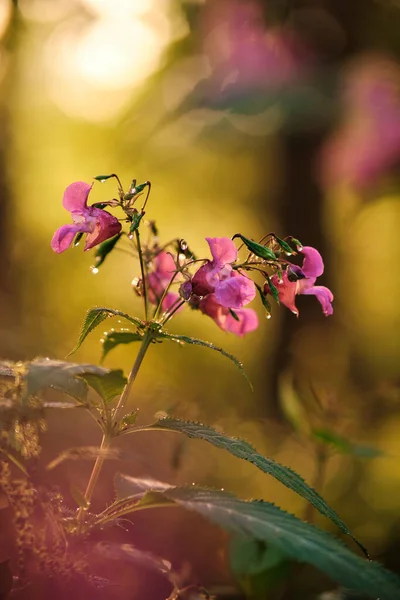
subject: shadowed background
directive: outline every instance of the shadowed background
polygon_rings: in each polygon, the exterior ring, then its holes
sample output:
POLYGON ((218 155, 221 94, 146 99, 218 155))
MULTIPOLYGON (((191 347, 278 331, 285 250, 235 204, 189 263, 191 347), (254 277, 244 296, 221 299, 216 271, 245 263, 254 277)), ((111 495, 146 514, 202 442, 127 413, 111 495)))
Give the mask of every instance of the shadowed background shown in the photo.
MULTIPOLYGON (((151 421, 158 411, 209 423, 252 442, 258 450, 291 467, 313 482, 375 556, 393 569, 399 568, 399 371, 400 311, 399 307, 400 145, 400 4, 395 0, 299 0, 182 2, 171 0, 0 0, 0 229, 1 272, 0 289, 1 357, 15 360, 44 356, 63 359, 75 343, 85 311, 93 305, 113 307, 141 316, 142 306, 129 284, 140 270, 125 254, 114 253, 95 276, 90 270, 94 257, 78 246, 57 257, 49 248, 53 230, 70 220, 60 201, 68 183, 116 171, 127 188, 133 177, 153 182, 146 215, 157 220, 161 240, 184 238, 199 257, 208 255, 205 237, 231 236, 238 232, 257 240, 270 231, 299 238, 304 244, 316 247, 325 259, 325 272, 320 281, 335 292, 334 315, 326 319, 314 297, 298 297, 299 320, 284 307, 273 306, 272 319, 266 320, 259 305, 260 328, 242 340, 225 334, 203 315, 186 310, 173 320, 169 329, 209 340, 242 359, 254 386, 254 393, 229 362, 203 349, 155 346, 147 357, 131 399, 131 408, 139 407, 140 423, 151 421), (317 447, 308 434, 316 426, 383 452, 373 460, 335 453, 321 476, 316 466, 317 447)), ((121 465, 122 471, 177 483, 197 483, 226 488, 244 497, 262 497, 304 517, 304 502, 255 469, 196 442, 151 433, 123 442, 135 461, 121 465)), ((165 554, 192 556, 197 579, 207 584, 228 581, 222 535, 210 543, 200 521, 177 517, 154 534, 165 554), (222 564, 206 558, 215 551, 222 564)), ((68 417, 52 414, 43 452, 49 460, 69 445, 96 444, 100 435, 80 412, 68 417)), ((51 474, 51 481, 66 487, 72 482, 83 489, 91 464, 65 463, 51 474)), ((98 363, 101 331, 95 332, 72 360, 98 363)), ((136 348, 118 348, 106 359, 106 366, 130 369, 136 348)), ((114 466, 107 465, 97 498, 111 499, 114 466)), ((111 180, 95 186, 92 202, 116 195, 111 180)))

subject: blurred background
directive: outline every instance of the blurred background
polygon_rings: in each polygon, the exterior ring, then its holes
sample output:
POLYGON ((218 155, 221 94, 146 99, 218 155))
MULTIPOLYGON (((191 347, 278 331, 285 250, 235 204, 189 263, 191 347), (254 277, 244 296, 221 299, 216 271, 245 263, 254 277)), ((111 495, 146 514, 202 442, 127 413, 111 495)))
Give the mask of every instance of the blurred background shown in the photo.
MULTIPOLYGON (((325 318, 315 297, 297 297, 300 318, 275 305, 268 321, 259 306, 260 328, 242 340, 221 332, 210 319, 186 309, 173 320, 169 329, 213 341, 242 360, 254 386, 254 393, 228 361, 201 348, 156 345, 147 357, 131 400, 131 409, 138 407, 140 423, 149 422, 158 411, 209 423, 250 441, 258 450, 293 468, 316 486, 372 554, 392 569, 400 569, 399 371, 400 331, 399 277, 400 249, 400 1, 387 0, 0 0, 0 330, 0 356, 13 360, 45 356, 63 359, 75 343, 85 311, 93 305, 117 308, 140 316, 142 308, 129 283, 140 271, 125 254, 113 254, 95 276, 90 270, 94 257, 78 246, 57 257, 49 246, 54 230, 70 220, 60 201, 68 183, 116 171, 127 188, 132 179, 151 180, 153 188, 146 215, 157 220, 161 240, 184 237, 198 256, 208 255, 205 237, 230 236, 238 232, 257 240, 272 230, 282 237, 292 235, 322 252, 326 268, 320 283, 331 288, 335 296, 333 317, 325 318)), ((226 488, 244 497, 263 498, 305 517, 304 502, 256 469, 202 444, 151 432, 124 442, 138 459, 120 466, 123 471, 176 483, 199 483, 226 488)), ((163 546, 164 556, 191 557, 193 578, 206 585, 230 583, 225 537, 205 528, 201 519, 169 518, 162 531, 143 533, 144 547, 163 546)), ((96 444, 99 434, 80 412, 69 416, 52 414, 43 452, 50 458, 69 445, 96 444)), ((72 463, 53 471, 51 480, 59 485, 73 481, 83 488, 91 465, 72 463)), ((95 332, 72 360, 98 363, 100 356, 101 331, 95 332)), ((119 348, 107 358, 106 366, 130 369, 136 348, 119 348)), ((90 199, 97 201, 115 196, 115 184, 110 180, 96 185, 90 199)), ((113 466, 107 466, 98 497, 111 499, 113 466)), ((310 594, 324 586, 312 570, 301 584, 310 594)))

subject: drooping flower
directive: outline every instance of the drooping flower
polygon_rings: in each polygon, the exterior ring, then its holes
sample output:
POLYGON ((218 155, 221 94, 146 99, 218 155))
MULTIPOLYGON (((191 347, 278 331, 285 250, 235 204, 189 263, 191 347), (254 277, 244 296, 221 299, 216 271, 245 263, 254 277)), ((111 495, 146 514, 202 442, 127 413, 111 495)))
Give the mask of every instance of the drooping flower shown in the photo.
MULTIPOLYGON (((329 316, 334 312, 331 304, 333 300, 333 294, 329 289, 323 286, 315 286, 316 279, 324 272, 324 264, 320 254, 315 248, 304 246, 300 252, 304 255, 304 259, 301 271, 297 268, 294 272, 302 277, 294 281, 290 281, 287 269, 283 274, 281 281, 276 273, 271 278, 273 285, 277 288, 280 302, 290 309, 297 317, 299 312, 295 304, 295 297, 300 294, 309 295, 315 295, 320 303, 325 316, 329 316)), ((270 291, 267 283, 264 292, 270 291)))
POLYGON ((234 311, 237 319, 233 316, 230 310, 218 303, 217 299, 215 294, 209 294, 200 300, 198 308, 205 314, 211 317, 222 330, 233 333, 241 337, 250 332, 255 330, 258 326, 258 318, 256 313, 253 309, 247 308, 238 309, 234 311))
MULTIPOLYGON (((169 253, 162 251, 153 259, 153 269, 149 274, 147 279, 148 285, 148 296, 149 300, 152 304, 157 305, 170 282, 176 270, 176 266, 172 257, 169 253)), ((170 309, 180 298, 179 294, 168 291, 165 296, 162 303, 162 310, 165 311, 170 309)))
POLYGON ((63 207, 70 212, 73 220, 73 224, 60 227, 54 234, 51 242, 51 246, 54 251, 58 253, 62 253, 70 247, 77 233, 87 233, 84 249, 86 251, 119 233, 121 229, 121 225, 118 220, 108 212, 94 206, 87 206, 87 200, 92 187, 90 184, 79 181, 71 184, 66 188, 63 198, 63 207))
POLYGON ((253 281, 246 276, 241 274, 237 271, 233 270, 232 265, 237 259, 238 254, 236 246, 230 238, 222 237, 224 238, 206 238, 209 245, 213 260, 208 262, 199 269, 193 277, 192 282, 192 292, 197 296, 201 297, 209 294, 214 293, 217 301, 223 307, 234 309, 239 309, 253 300, 256 294, 256 289, 253 281))
POLYGON ((181 295, 186 299, 190 298, 190 304, 212 318, 221 329, 242 336, 256 329, 258 325, 258 319, 254 310, 242 308, 253 300, 256 294, 256 289, 253 281, 246 276, 233 269, 232 264, 237 260, 238 254, 236 246, 231 239, 224 237, 222 238, 206 238, 212 255, 212 260, 200 267, 190 282, 185 282, 181 287, 181 295))

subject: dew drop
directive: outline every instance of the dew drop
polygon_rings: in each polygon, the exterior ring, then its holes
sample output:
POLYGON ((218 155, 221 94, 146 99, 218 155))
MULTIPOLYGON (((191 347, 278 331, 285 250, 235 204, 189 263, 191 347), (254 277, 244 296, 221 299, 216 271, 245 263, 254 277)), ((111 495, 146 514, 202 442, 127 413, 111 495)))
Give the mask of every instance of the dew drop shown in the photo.
POLYGON ((105 341, 102 337, 100 340, 101 345, 102 343, 103 345, 105 341))
POLYGON ((224 488, 221 488, 222 493, 224 490, 224 488))
POLYGON ((266 316, 266 319, 271 319, 271 315, 269 312, 266 316))
POLYGON ((132 240, 134 236, 132 235, 134 234, 129 234, 128 237, 128 239, 132 240))
POLYGON ((99 271, 97 267, 91 266, 90 269, 93 274, 97 274, 99 271))

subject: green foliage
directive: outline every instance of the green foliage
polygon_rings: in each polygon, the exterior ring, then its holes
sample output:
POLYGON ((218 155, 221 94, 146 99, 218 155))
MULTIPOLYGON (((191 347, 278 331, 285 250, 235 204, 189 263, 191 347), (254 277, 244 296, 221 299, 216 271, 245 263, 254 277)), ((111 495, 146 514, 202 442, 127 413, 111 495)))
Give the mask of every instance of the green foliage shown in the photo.
POLYGON ((140 328, 144 328, 145 324, 142 320, 117 310, 106 308, 100 308, 96 307, 89 310, 86 314, 78 341, 75 347, 70 353, 70 355, 78 350, 88 335, 99 325, 108 318, 115 316, 122 317, 140 328))
POLYGON ((277 243, 278 243, 282 250, 289 254, 293 254, 294 253, 293 250, 289 244, 285 241, 274 234, 274 237, 277 243))
POLYGON ((220 348, 209 342, 205 341, 195 338, 183 335, 170 334, 164 331, 158 331, 154 337, 158 339, 166 339, 177 342, 181 344, 186 344, 197 345, 211 349, 218 352, 232 361, 242 374, 245 378, 252 389, 252 385, 243 367, 243 364, 233 355, 220 348))
POLYGON ((110 331, 105 334, 103 340, 103 347, 102 362, 108 353, 116 347, 121 344, 129 344, 136 341, 141 341, 143 337, 140 332, 120 331, 110 331))
POLYGON ((263 305, 267 312, 267 315, 270 315, 271 310, 271 306, 268 300, 261 287, 257 284, 255 284, 259 294, 261 300, 263 305))
POLYGON ((266 276, 270 293, 278 304, 280 303, 278 290, 274 284, 272 283, 271 279, 267 273, 266 276))
POLYGON ((141 221, 145 213, 143 212, 135 212, 132 217, 132 222, 130 227, 129 234, 131 235, 136 231, 138 230, 141 221))
POLYGON ((273 546, 269 546, 260 540, 250 539, 243 536, 234 536, 231 541, 229 551, 229 559, 230 567, 241 587, 249 600, 265 600, 274 596, 268 594, 277 582, 288 576, 288 572, 290 567, 290 563, 286 555, 273 546))
POLYGON ((337 539, 316 527, 307 523, 269 503, 262 501, 248 501, 240 500, 228 493, 192 487, 176 487, 160 492, 154 491, 146 493, 134 506, 132 497, 132 510, 139 510, 171 505, 175 503, 187 509, 198 512, 212 522, 232 533, 269 544, 285 555, 297 561, 311 564, 347 588, 363 592, 369 597, 382 600, 400 600, 400 578, 386 570, 377 563, 365 560, 352 552, 337 539))
POLYGON ((329 429, 316 429, 312 431, 312 435, 316 441, 324 445, 326 445, 332 448, 339 453, 348 454, 361 458, 375 458, 383 456, 385 454, 378 449, 364 445, 355 444, 346 438, 329 429))
POLYGON ((251 240, 240 234, 235 234, 232 239, 239 237, 250 251, 257 256, 263 259, 263 260, 276 261, 277 257, 273 251, 269 248, 252 240, 251 240))
POLYGON ((127 382, 122 370, 111 370, 100 376, 92 373, 86 373, 81 376, 87 383, 91 387, 99 394, 106 404, 113 400, 116 396, 121 394, 127 382))
POLYGON ((330 519, 345 533, 353 538, 365 554, 365 549, 354 537, 346 525, 338 515, 313 488, 308 485, 303 478, 291 469, 276 462, 272 459, 261 455, 246 441, 236 438, 229 437, 210 427, 197 422, 189 422, 173 418, 166 417, 153 424, 151 429, 159 429, 179 432, 191 438, 204 440, 217 447, 225 450, 237 457, 248 461, 265 473, 269 474, 308 501, 322 514, 330 519))
POLYGON ((96 268, 100 267, 104 262, 108 255, 114 248, 121 237, 123 233, 119 233, 111 238, 103 242, 96 248, 95 255, 95 264, 96 268))

